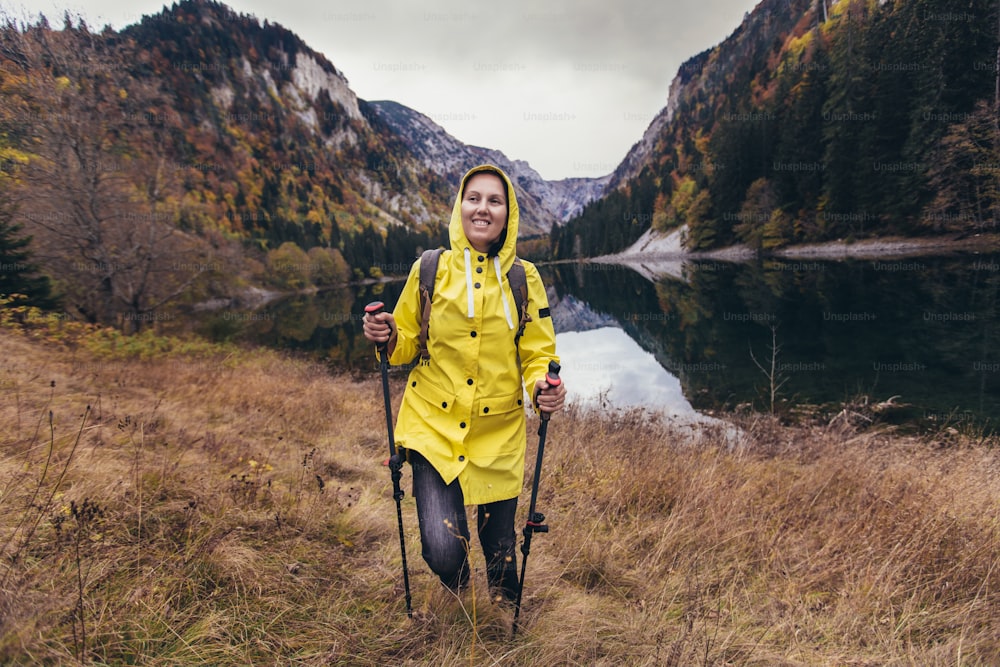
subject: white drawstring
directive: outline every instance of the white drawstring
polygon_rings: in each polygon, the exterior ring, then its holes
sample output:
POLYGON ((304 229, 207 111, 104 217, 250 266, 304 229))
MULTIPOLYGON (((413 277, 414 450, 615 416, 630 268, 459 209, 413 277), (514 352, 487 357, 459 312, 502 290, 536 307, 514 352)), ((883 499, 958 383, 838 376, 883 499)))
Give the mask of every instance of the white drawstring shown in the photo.
MULTIPOLYGON (((471 319, 475 317, 473 286, 473 280, 471 266, 471 251, 467 246, 464 251, 467 292, 467 316, 471 319)), ((499 256, 494 256, 494 266, 496 275, 500 288, 500 297, 504 310, 507 323, 510 330, 515 329, 512 319, 509 305, 503 290, 503 281, 499 256)))
POLYGON ((473 319, 475 314, 474 307, 473 281, 470 263, 471 259, 471 252, 468 246, 464 249, 465 267, 467 290, 467 304, 468 318, 473 319))
POLYGON ((500 298, 503 305, 507 322, 510 330, 514 330, 514 327, 508 302, 504 293, 500 261, 499 256, 494 255, 494 265, 496 274, 500 288, 500 298))

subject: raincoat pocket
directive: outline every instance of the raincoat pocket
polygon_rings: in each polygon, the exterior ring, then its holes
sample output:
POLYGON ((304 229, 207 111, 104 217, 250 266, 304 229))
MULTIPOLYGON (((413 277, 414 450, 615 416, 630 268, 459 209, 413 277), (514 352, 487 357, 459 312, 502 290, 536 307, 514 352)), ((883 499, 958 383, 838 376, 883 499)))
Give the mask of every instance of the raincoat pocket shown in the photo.
POLYGON ((424 418, 433 418, 433 415, 449 414, 456 402, 457 397, 454 392, 446 390, 425 378, 412 379, 406 393, 406 397, 416 411, 424 418))
POLYGON ((525 421, 523 393, 519 389, 517 393, 496 394, 479 398, 474 403, 473 407, 476 417, 476 429, 478 437, 474 443, 467 443, 475 465, 507 471, 520 471, 523 466, 525 443, 524 429, 525 421))
POLYGON ((523 409, 523 393, 520 389, 514 394, 508 394, 485 396, 478 399, 474 402, 474 411, 478 418, 486 418, 506 415, 517 410, 523 409))

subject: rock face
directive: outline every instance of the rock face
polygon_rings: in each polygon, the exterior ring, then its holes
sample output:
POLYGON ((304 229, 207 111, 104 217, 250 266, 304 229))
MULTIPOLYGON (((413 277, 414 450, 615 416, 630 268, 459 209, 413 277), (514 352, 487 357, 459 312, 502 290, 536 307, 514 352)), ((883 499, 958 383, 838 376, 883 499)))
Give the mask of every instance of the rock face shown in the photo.
POLYGON ((607 186, 608 191, 618 188, 637 176, 645 166, 651 163, 655 157, 657 141, 667 130, 674 117, 684 83, 682 75, 679 73, 671 83, 667 104, 653 119, 640 140, 634 144, 620 164, 610 176, 607 186))
POLYGON ((509 159, 502 151, 465 144, 453 137, 426 115, 393 101, 377 101, 367 103, 377 116, 402 138, 414 155, 430 170, 442 176, 456 188, 462 175, 471 167, 484 163, 495 164, 507 173, 517 188, 518 201, 522 209, 521 230, 525 236, 546 234, 555 226, 577 215, 585 205, 603 194, 611 176, 596 178, 575 178, 552 181, 544 180, 526 161, 509 159))
MULTIPOLYGON (((116 113, 103 120, 117 123, 114 133, 148 151, 149 142, 141 133, 146 126, 154 127, 161 138, 159 149, 185 180, 185 190, 198 194, 198 219, 226 222, 221 230, 276 247, 289 240, 304 248, 342 244, 372 225, 381 232, 391 227, 419 232, 434 228, 451 210, 447 185, 411 153, 401 138, 384 125, 376 127, 364 100, 358 98, 340 69, 287 28, 237 12, 216 0, 182 0, 116 33, 79 37, 84 44, 101 40, 102 69, 115 74, 118 88, 129 91, 127 98, 139 111, 120 119, 116 113)), ((73 63, 72 46, 67 44, 67 60, 73 63)), ((89 76, 85 69, 77 78, 89 76)))

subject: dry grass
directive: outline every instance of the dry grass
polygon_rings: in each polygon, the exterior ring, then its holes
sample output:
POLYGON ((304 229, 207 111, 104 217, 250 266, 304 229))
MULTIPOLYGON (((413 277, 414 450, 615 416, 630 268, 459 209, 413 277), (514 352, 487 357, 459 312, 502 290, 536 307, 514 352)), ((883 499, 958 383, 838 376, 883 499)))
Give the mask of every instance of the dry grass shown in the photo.
MULTIPOLYGON (((292 665, 1000 665, 1000 595, 998 591, 1000 472, 995 449, 838 426, 782 427, 762 416, 740 417, 738 443, 728 446, 722 428, 689 429, 634 413, 605 417, 572 411, 552 419, 539 504, 552 531, 533 540, 519 634, 510 639, 511 612, 487 600, 481 555, 474 552, 476 590, 457 598, 439 587, 421 560, 412 497, 403 500, 415 618, 406 618, 387 453, 379 378, 330 375, 323 367, 265 351, 230 351, 146 361, 98 357, 0 331, 2 400, 0 415, 0 664, 292 665)), ((403 378, 394 375, 395 406, 403 378)))

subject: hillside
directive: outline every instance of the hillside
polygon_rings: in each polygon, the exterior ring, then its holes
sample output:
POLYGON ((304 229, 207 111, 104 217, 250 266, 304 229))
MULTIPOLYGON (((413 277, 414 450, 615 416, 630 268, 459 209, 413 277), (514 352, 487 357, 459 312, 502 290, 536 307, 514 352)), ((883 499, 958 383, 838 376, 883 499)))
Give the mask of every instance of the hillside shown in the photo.
POLYGON ((33 262, 57 284, 68 316, 132 330, 177 316, 177 307, 206 302, 246 302, 262 289, 288 291, 405 273, 421 249, 447 242, 445 230, 460 172, 475 163, 493 161, 510 170, 525 209, 523 230, 543 253, 548 231, 599 193, 602 181, 585 179, 547 184, 527 164, 487 149, 463 146, 431 123, 420 137, 397 122, 400 117, 428 119, 391 102, 369 103, 358 98, 337 66, 282 26, 239 13, 214 0, 183 0, 118 32, 108 28, 99 33, 69 19, 57 30, 44 19, 31 26, 4 24, 0 63, 0 194, 17 202, 3 213, 32 243, 33 262))
POLYGON ((341 72, 282 26, 239 14, 212 0, 186 0, 123 30, 94 33, 83 23, 52 29, 44 19, 32 26, 4 25, 0 64, 0 152, 6 156, 0 185, 17 199, 15 218, 32 237, 36 261, 59 285, 67 312, 73 317, 135 329, 147 321, 173 316, 170 306, 245 293, 248 286, 263 285, 287 289, 390 272, 412 260, 419 248, 440 242, 453 195, 446 181, 427 169, 351 90, 341 72))
POLYGON ((214 0, 186 0, 123 30, 96 33, 84 24, 4 26, 0 69, 0 198, 12 198, 0 221, 32 240, 28 261, 50 277, 70 317, 132 330, 175 315, 177 306, 246 300, 263 290, 289 291, 405 273, 420 249, 445 242, 444 227, 458 178, 467 165, 495 161, 511 173, 524 209, 525 255, 534 258, 594 257, 623 251, 651 230, 665 235, 684 226, 687 251, 739 246, 768 253, 787 246, 887 236, 964 235, 995 231, 1000 201, 1000 135, 997 125, 997 5, 989 0, 973 0, 952 12, 926 0, 880 1, 764 0, 727 39, 684 62, 673 81, 666 104, 615 172, 603 178, 545 181, 527 164, 487 148, 462 145, 420 112, 389 101, 360 101, 335 65, 280 25, 239 14, 214 0))
MULTIPOLYGON (((264 350, 221 348, 142 336, 115 347, 103 331, 74 338, 73 327, 49 328, 37 321, 33 328, 2 327, 0 345, 9 354, 0 381, 16 399, 0 403, 0 553, 0 664, 332 665, 436 664, 441 665, 893 665, 998 664, 1000 649, 995 540, 1000 482, 996 443, 945 431, 923 439, 902 437, 850 413, 829 422, 783 427, 763 416, 736 416, 737 438, 713 428, 695 429, 635 413, 602 416, 569 409, 550 421, 538 503, 551 532, 535 536, 525 580, 520 632, 511 638, 512 612, 488 601, 479 545, 473 545, 473 588, 456 597, 441 588, 422 560, 407 467, 403 508, 414 617, 406 618, 397 528, 388 469, 380 384, 376 375, 331 375, 325 367, 264 350)), ((392 375, 393 404, 398 405, 402 378, 392 375)), ((533 461, 536 439, 529 423, 529 461, 533 461)))
POLYGON ((891 2, 796 0, 764 0, 726 40, 684 62, 674 79, 667 104, 613 175, 608 193, 552 236, 558 257, 593 256, 622 251, 652 227, 662 233, 687 224, 687 250, 705 250, 740 244, 762 252, 790 245, 872 237, 995 232, 1000 209, 1000 157, 998 43, 998 5, 990 0, 955 3, 901 0, 891 2))

